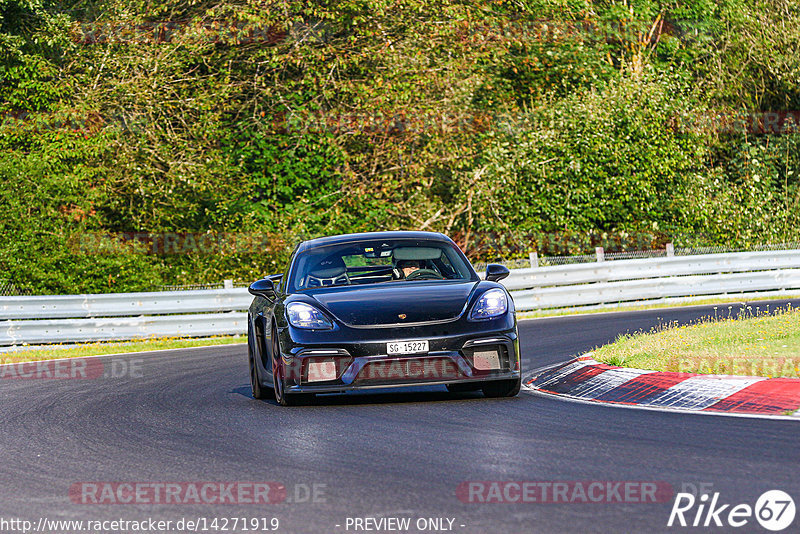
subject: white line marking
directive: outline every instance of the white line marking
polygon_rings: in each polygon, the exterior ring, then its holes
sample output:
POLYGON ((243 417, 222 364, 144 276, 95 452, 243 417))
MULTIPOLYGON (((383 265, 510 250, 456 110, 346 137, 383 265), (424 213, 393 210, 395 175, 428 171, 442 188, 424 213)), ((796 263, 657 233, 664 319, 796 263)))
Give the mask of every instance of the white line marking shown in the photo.
POLYGON ((761 377, 743 377, 703 375, 689 378, 669 388, 643 404, 651 406, 675 406, 681 408, 695 409, 700 410, 708 407, 732 395, 753 384, 765 379, 761 377))
MULTIPOLYGON (((77 356, 71 357, 40 360, 33 360, 34 362, 45 361, 66 361, 78 359, 84 359, 123 356, 142 354, 149 354, 183 350, 194 350, 246 345, 248 343, 244 342, 242 343, 234 343, 181 348, 163 349, 159 349, 148 351, 138 351, 118 353, 86 356, 77 356)), ((8 363, 1 363, 0 367, 18 365, 21 363, 30 363, 28 362, 10 362, 8 363)))
POLYGON ((566 364, 574 359, 574 357, 569 358, 569 359, 556 363, 541 367, 528 371, 523 379, 523 382, 527 382, 534 379, 545 372, 556 367, 566 364))
POLYGON ((531 395, 550 399, 596 406, 596 407, 640 410, 687 415, 717 416, 773 420, 800 421, 796 414, 791 416, 777 415, 751 414, 705 411, 664 407, 659 407, 640 405, 633 405, 604 402, 571 397, 567 395, 557 394, 553 394, 537 390, 526 386, 522 391, 531 395))
POLYGON ((642 375, 656 372, 651 370, 645 370, 629 368, 622 368, 607 370, 576 386, 569 394, 572 396, 582 398, 597 398, 630 380, 642 375))
POLYGON ((560 380, 566 376, 584 367, 598 363, 593 360, 583 360, 581 361, 576 361, 565 366, 552 376, 540 384, 536 384, 538 388, 544 388, 560 380))
MULTIPOLYGON (((583 316, 603 315, 624 313, 653 312, 668 311, 679 309, 709 308, 727 306, 743 306, 754 305, 762 303, 768 305, 775 301, 786 300, 795 300, 800 298, 800 293, 789 293, 785 294, 781 294, 779 298, 769 299, 760 299, 755 296, 751 299, 724 301, 715 303, 682 305, 678 304, 661 307, 655 302, 648 304, 644 302, 641 304, 634 304, 635 300, 628 306, 603 310, 603 308, 586 309, 590 313, 566 313, 558 315, 549 315, 537 317, 518 317, 521 314, 538 311, 571 311, 570 308, 517 311, 518 318, 518 322, 527 321, 534 321, 559 318, 571 318, 583 316), (657 305, 653 307, 650 307, 652 303, 657 305)), ((714 298, 712 295, 708 298, 714 298)))

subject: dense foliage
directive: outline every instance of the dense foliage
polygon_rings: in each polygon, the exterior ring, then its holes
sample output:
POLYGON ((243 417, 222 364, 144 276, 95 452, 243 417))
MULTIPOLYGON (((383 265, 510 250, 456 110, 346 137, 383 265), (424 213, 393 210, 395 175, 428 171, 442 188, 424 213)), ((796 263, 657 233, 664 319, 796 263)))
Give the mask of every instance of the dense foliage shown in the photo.
POLYGON ((491 0, 202 1, 90 0, 75 4, 54 0, 0 0, 0 276, 40 293, 128 291, 233 278, 246 281, 279 269, 299 239, 335 233, 392 229, 433 229, 454 236, 473 259, 582 252, 600 243, 615 249, 664 245, 739 245, 796 240, 800 226, 800 152, 792 121, 800 107, 800 6, 791 0, 491 0))

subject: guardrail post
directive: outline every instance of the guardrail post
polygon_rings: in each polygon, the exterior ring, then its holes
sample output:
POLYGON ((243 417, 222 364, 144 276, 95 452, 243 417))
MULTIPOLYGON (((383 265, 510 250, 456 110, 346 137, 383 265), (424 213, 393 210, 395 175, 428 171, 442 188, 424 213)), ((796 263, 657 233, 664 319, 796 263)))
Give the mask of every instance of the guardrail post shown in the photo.
POLYGON ((666 256, 669 257, 673 257, 674 255, 674 247, 673 243, 667 243, 666 246, 666 256))
POLYGON ((605 261, 604 251, 603 247, 596 247, 596 260, 597 262, 601 262, 605 261))
POLYGON ((233 282, 231 279, 227 279, 223 281, 223 285, 224 289, 233 289, 233 282))
POLYGON ((530 264, 531 268, 538 268, 539 266, 538 252, 531 252, 529 255, 530 264))

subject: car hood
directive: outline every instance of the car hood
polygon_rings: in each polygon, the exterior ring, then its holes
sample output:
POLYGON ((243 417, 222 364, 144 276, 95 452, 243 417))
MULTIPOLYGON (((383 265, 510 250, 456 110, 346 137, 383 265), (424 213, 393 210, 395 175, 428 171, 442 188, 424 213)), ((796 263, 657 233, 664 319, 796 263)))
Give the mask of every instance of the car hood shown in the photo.
POLYGON ((325 309, 341 322, 352 326, 370 326, 408 324, 425 322, 454 320, 462 314, 472 292, 479 282, 475 281, 451 282, 419 282, 394 283, 337 290, 325 290, 317 292, 311 296, 325 309))

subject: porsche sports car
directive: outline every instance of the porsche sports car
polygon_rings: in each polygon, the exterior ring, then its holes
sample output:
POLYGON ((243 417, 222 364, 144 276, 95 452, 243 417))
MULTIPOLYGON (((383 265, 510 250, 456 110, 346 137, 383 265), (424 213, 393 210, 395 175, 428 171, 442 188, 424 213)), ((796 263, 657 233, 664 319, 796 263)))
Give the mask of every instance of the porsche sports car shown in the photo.
POLYGON ((499 281, 510 274, 502 265, 489 265, 482 281, 460 249, 445 235, 427 232, 377 232, 326 237, 303 242, 294 250, 287 271, 254 282, 248 290, 255 296, 248 313, 248 349, 252 393, 257 400, 267 397, 270 388, 278 404, 291 406, 316 394, 380 388, 443 384, 451 391, 482 390, 486 397, 516 396, 520 389, 521 373, 517 326, 513 300, 499 281))

